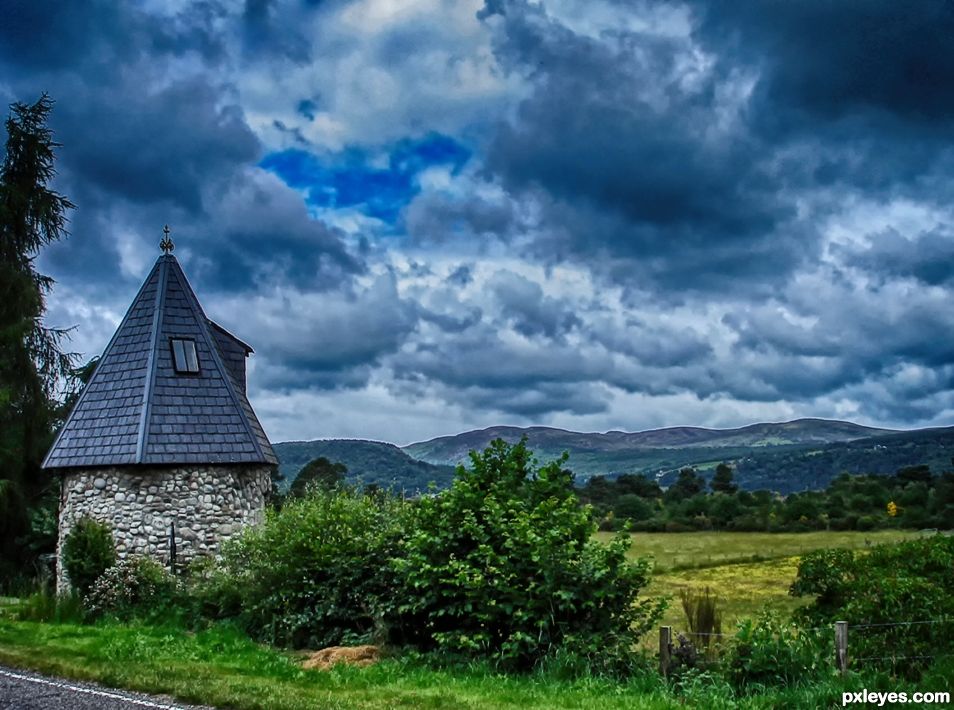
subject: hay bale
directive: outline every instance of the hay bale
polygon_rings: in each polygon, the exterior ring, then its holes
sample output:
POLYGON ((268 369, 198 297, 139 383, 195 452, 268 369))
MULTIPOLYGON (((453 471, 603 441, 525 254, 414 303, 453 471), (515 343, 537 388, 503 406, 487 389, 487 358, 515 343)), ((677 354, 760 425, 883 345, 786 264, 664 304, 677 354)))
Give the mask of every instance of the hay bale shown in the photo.
POLYGON ((302 667, 306 669, 329 670, 334 664, 343 663, 359 667, 366 667, 380 660, 380 651, 378 647, 373 645, 362 645, 360 646, 337 646, 325 648, 313 653, 303 662, 302 667))

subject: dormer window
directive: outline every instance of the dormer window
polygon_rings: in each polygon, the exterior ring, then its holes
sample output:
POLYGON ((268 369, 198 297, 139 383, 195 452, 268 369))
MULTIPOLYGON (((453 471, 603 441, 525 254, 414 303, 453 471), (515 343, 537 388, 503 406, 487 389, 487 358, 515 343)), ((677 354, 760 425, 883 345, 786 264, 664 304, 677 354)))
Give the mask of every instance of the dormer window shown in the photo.
POLYGON ((199 373, 199 367, 194 339, 183 339, 173 338, 170 340, 172 352, 175 372, 181 374, 195 374, 199 373))

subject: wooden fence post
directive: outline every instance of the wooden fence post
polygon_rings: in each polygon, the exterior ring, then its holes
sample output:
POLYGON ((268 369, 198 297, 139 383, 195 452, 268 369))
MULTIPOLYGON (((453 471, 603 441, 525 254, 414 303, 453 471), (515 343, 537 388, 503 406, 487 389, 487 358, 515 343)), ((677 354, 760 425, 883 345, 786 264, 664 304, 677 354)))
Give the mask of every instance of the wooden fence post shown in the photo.
POLYGON ((670 664, 671 638, 671 633, 672 627, 668 626, 661 626, 659 630, 659 658, 660 674, 667 678, 670 664))
POLYGON ((844 621, 837 621, 835 625, 835 634, 836 658, 839 671, 843 674, 847 671, 848 661, 848 624, 844 621))

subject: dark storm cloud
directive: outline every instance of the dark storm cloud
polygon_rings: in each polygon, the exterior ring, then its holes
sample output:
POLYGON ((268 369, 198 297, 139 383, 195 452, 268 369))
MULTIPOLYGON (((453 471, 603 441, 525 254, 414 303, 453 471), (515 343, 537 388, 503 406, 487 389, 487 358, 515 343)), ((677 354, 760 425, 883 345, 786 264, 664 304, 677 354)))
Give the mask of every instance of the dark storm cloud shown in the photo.
POLYGON ((281 279, 288 283, 322 289, 333 288, 364 268, 346 249, 339 233, 312 219, 293 193, 252 168, 264 152, 229 84, 213 78, 225 56, 228 34, 223 28, 264 21, 251 6, 245 19, 231 16, 217 4, 200 2, 188 5, 181 12, 157 17, 132 4, 94 3, 43 8, 36 4, 14 3, 11 23, 0 23, 4 49, 28 41, 49 47, 40 52, 0 50, 15 100, 32 101, 42 88, 58 100, 50 123, 63 147, 58 152, 58 187, 79 206, 71 216, 72 238, 45 254, 54 271, 68 273, 78 262, 86 265, 82 275, 94 288, 118 273, 120 234, 134 235, 151 250, 163 223, 170 222, 182 254, 200 270, 208 289, 248 290, 264 279, 281 279), (59 60, 57 42, 68 48, 69 56, 59 60))
POLYGON ((453 270, 447 278, 447 282, 460 286, 467 286, 473 279, 473 266, 466 264, 461 264, 453 270))
POLYGON ((869 114, 874 121, 891 115, 912 127, 937 128, 949 135, 954 114, 954 6, 945 0, 925 0, 914 5, 881 0, 859 4, 811 0, 790 3, 742 0, 725 3, 692 3, 698 17, 698 35, 723 58, 725 64, 741 62, 757 67, 762 74, 754 94, 756 112, 762 124, 784 130, 809 129, 808 120, 835 121, 858 114, 869 114))
POLYGON ((795 210, 769 150, 748 132, 743 116, 735 116, 726 94, 728 82, 711 75, 690 76, 685 64, 689 51, 688 40, 620 30, 596 39, 573 32, 536 6, 513 3, 507 6, 497 53, 515 71, 529 71, 534 93, 521 104, 515 121, 502 124, 488 152, 488 166, 513 191, 543 190, 549 200, 549 227, 558 234, 557 243, 569 256, 602 252, 634 260, 641 275, 671 285, 682 281, 690 289, 701 285, 699 265, 710 264, 701 274, 722 267, 743 276, 758 276, 759 266, 751 253, 771 254, 773 275, 790 270, 812 247, 810 243, 794 249, 793 238, 807 236, 789 226, 795 210))
POLYGON ((398 377, 411 378, 419 377, 459 388, 472 387, 496 389, 525 387, 531 389, 546 383, 583 383, 597 379, 608 370, 608 357, 593 357, 572 346, 555 344, 548 340, 535 339, 517 343, 504 331, 484 322, 450 339, 420 343, 394 356, 391 364, 398 377))
POLYGON ((936 286, 950 284, 954 278, 954 235, 946 227, 920 234, 911 240, 893 229, 872 236, 872 243, 866 248, 839 248, 839 253, 845 262, 883 279, 892 278, 913 278, 927 285, 936 286))
POLYGON ((537 283, 515 273, 503 270, 497 272, 488 282, 487 286, 493 293, 499 305, 499 311, 505 320, 509 322, 516 332, 528 337, 542 335, 560 341, 569 330, 583 324, 574 311, 575 304, 544 295, 542 287, 537 283))
MULTIPOLYGON (((735 292, 784 282, 797 268, 818 258, 820 214, 804 211, 820 187, 831 197, 859 190, 889 195, 900 190, 923 193, 925 179, 942 173, 950 163, 951 118, 954 107, 954 11, 949 3, 931 2, 913 7, 887 2, 858 5, 818 1, 801 3, 688 3, 690 33, 684 35, 613 27, 596 37, 575 31, 540 5, 521 2, 489 2, 480 17, 497 19, 497 56, 510 70, 527 76, 533 88, 513 119, 502 123, 487 152, 487 168, 517 195, 539 195, 545 213, 533 253, 553 259, 593 257, 604 267, 613 259, 625 260, 606 271, 614 281, 656 284, 663 290, 735 292)), ((634 3, 633 12, 649 12, 653 6, 634 3)))
POLYGON ((49 72, 87 65, 95 69, 100 81, 126 63, 147 55, 180 55, 195 51, 212 64, 221 59, 225 51, 221 37, 216 34, 214 23, 226 14, 216 2, 194 2, 180 13, 153 18, 126 5, 105 0, 65 3, 54 0, 4 0, 0 28, 0 61, 45 80, 49 72))
POLYGON ((103 87, 91 100, 74 105, 66 100, 60 102, 54 120, 58 135, 66 147, 63 151, 63 167, 83 177, 83 183, 136 204, 163 202, 174 205, 194 216, 203 212, 203 190, 213 182, 218 183, 237 167, 253 163, 260 151, 260 145, 236 106, 219 107, 221 91, 202 80, 183 80, 155 93, 140 91, 134 76, 121 84, 103 87))
MULTIPOLYGON (((21 69, 40 72, 74 65, 85 60, 88 56, 132 28, 115 3, 107 1, 84 3, 62 3, 55 0, 5 0, 0 8, 2 19, 0 23, 0 59, 21 69)), ((124 58, 136 51, 134 42, 118 47, 124 58)))
POLYGON ((467 194, 456 196, 438 193, 424 193, 412 201, 405 209, 403 215, 404 224, 408 234, 413 241, 419 244, 432 247, 455 240, 481 242, 510 236, 518 228, 521 221, 512 202, 506 199, 489 199, 477 194, 467 194))
MULTIPOLYGON (((954 348, 948 338, 938 336, 954 328, 948 292, 911 289, 910 283, 882 280, 865 285, 832 279, 829 283, 806 283, 772 303, 740 309, 723 320, 737 334, 731 351, 737 366, 734 371, 724 371, 725 392, 741 398, 770 399, 815 397, 837 392, 878 391, 882 402, 893 391, 899 405, 908 397, 922 398, 951 388, 950 378, 923 375, 948 370, 954 360, 954 348), (920 372, 916 381, 905 375, 896 382, 899 373, 920 372), (762 392, 748 391, 749 383, 762 392)), ((860 408, 868 414, 874 400, 862 397, 860 408)), ((883 411, 871 409, 870 416, 883 419, 883 411)), ((899 408, 897 417, 906 417, 899 408)))
POLYGON ((228 317, 223 319, 224 326, 234 325, 235 332, 249 331, 256 335, 256 351, 263 368, 262 385, 269 388, 291 390, 318 387, 327 389, 364 386, 383 356, 398 350, 418 324, 418 305, 400 297, 394 274, 382 274, 365 285, 340 285, 334 290, 304 292, 290 289, 264 290, 259 295, 239 294, 217 299, 212 303, 228 317))
POLYGON ((271 0, 246 0, 242 17, 243 23, 244 48, 247 58, 257 61, 264 55, 278 56, 292 61, 297 64, 306 64, 311 58, 311 46, 307 39, 300 33, 299 14, 302 8, 289 5, 278 7, 281 3, 271 0), (284 22, 277 21, 276 16, 282 18, 284 22))
POLYGON ((628 316, 624 323, 595 315, 587 318, 586 329, 587 336, 610 351, 660 368, 680 367, 709 360, 714 356, 712 346, 702 335, 686 327, 650 325, 637 316, 628 316))
POLYGON ((557 412, 579 415, 597 414, 606 411, 608 407, 608 399, 606 391, 594 382, 575 386, 562 383, 542 383, 532 388, 521 387, 489 388, 472 387, 464 389, 458 396, 482 409, 531 418, 539 417, 557 412))

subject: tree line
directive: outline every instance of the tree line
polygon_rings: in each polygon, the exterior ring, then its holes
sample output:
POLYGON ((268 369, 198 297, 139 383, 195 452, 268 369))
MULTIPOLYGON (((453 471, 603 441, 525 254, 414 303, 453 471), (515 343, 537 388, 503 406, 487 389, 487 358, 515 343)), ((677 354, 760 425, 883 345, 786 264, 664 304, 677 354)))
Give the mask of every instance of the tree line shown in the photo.
POLYGON ((784 496, 768 490, 745 491, 736 486, 732 467, 722 462, 709 481, 692 467, 683 468, 672 485, 665 489, 654 479, 642 474, 625 474, 613 479, 601 476, 591 477, 577 490, 581 500, 592 505, 603 530, 616 530, 628 527, 636 531, 673 532, 704 530, 763 531, 868 530, 888 528, 924 529, 929 528, 947 529, 954 526, 954 473, 950 470, 935 475, 927 464, 900 468, 894 475, 859 475, 841 474, 824 489, 794 493, 784 496))

